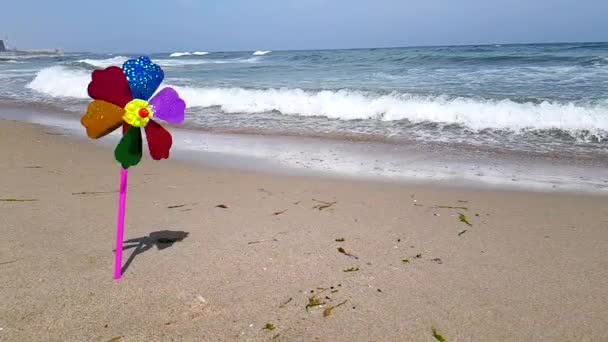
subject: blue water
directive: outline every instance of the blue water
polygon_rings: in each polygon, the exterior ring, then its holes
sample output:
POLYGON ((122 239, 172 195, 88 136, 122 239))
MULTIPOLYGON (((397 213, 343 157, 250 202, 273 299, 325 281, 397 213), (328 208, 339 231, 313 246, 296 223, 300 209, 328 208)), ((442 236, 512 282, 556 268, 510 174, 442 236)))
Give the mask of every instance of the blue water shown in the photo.
MULTIPOLYGON (((165 84, 175 86, 188 104, 187 127, 208 130, 276 134, 325 136, 348 139, 375 139, 393 143, 454 144, 502 150, 557 154, 562 153, 604 155, 608 153, 608 43, 573 43, 567 44, 493 45, 340 50, 247 52, 216 52, 176 55, 169 52, 149 55, 166 71, 165 84)), ((0 98, 4 101, 35 103, 61 109, 77 115, 83 112, 88 101, 86 87, 93 69, 122 64, 131 54, 103 54, 71 53, 58 56, 26 55, 0 55, 0 98)))

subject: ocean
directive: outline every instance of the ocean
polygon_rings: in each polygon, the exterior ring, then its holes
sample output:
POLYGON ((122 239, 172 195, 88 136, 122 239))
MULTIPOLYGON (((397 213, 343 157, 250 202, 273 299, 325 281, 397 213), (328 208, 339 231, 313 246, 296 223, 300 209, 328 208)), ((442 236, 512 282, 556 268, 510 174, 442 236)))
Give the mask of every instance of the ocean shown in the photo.
MULTIPOLYGON (((147 54, 166 71, 165 85, 174 86, 188 103, 186 127, 206 131, 271 135, 308 136, 361 141, 371 140, 395 145, 418 144, 433 146, 458 146, 507 152, 558 155, 586 155, 603 158, 608 154, 608 43, 455 46, 332 50, 213 52, 200 51, 155 53, 147 54)), ((0 54, 0 101, 49 107, 77 117, 83 114, 89 101, 86 91, 92 70, 122 63, 127 59, 138 55, 119 53, 111 54, 67 53, 61 56, 0 54)))

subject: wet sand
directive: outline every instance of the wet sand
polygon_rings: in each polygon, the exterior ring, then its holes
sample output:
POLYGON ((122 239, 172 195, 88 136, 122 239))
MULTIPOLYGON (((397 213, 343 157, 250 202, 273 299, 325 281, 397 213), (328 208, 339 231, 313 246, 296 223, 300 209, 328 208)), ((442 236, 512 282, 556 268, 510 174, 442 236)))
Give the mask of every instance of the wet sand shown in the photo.
POLYGON ((145 151, 142 163, 130 170, 126 231, 127 247, 125 261, 131 260, 120 283, 112 279, 113 256, 119 171, 111 151, 100 143, 73 139, 41 126, 4 120, 0 121, 0 234, 0 341, 144 341, 148 340, 271 341, 436 341, 432 329, 449 341, 598 341, 608 335, 608 253, 608 197, 597 194, 526 192, 415 184, 328 179, 309 176, 274 175, 171 160, 154 163, 145 151))

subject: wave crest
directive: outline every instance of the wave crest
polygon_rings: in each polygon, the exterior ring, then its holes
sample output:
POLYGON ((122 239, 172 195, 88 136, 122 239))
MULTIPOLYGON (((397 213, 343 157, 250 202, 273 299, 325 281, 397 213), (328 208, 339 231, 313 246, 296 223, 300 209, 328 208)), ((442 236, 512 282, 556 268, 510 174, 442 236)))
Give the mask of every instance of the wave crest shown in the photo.
MULTIPOLYGON (((445 96, 421 96, 401 93, 379 94, 345 89, 336 91, 307 91, 299 89, 254 89, 175 86, 189 107, 218 107, 225 113, 274 113, 286 115, 307 116, 323 116, 334 119, 347 120, 379 120, 384 121, 407 120, 411 122, 429 122, 462 125, 474 130, 499 129, 516 131, 527 130, 546 130, 557 129, 569 132, 570 136, 577 137, 581 131, 586 131, 602 140, 608 138, 608 102, 584 105, 569 103, 543 102, 527 102, 521 103, 510 100, 484 100, 468 98, 452 98, 445 96)), ((86 89, 90 79, 90 72, 71 69, 61 66, 53 66, 41 70, 27 87, 41 93, 54 97, 88 98, 86 89)))
POLYGON ((384 121, 407 120, 414 122, 431 122, 463 125, 476 130, 491 128, 513 130, 537 129, 586 130, 594 132, 608 131, 608 107, 599 105, 583 106, 570 103, 564 104, 547 102, 535 103, 530 102, 520 103, 509 100, 496 101, 465 98, 449 98, 445 96, 421 96, 395 93, 380 95, 350 90, 308 92, 300 89, 267 89, 261 90, 237 88, 206 88, 176 87, 189 107, 210 107, 217 106, 227 113, 252 113, 277 112, 285 115, 320 116, 343 120, 375 119, 384 121))
POLYGON ((179 57, 195 55, 199 56, 206 55, 209 53, 207 52, 200 51, 196 51, 194 52, 175 52, 170 54, 169 57, 179 57))
POLYGON ((25 86, 28 88, 34 90, 40 93, 54 97, 81 98, 88 98, 87 88, 92 76, 89 72, 82 70, 75 70, 69 69, 63 66, 53 66, 45 68, 38 72, 33 80, 25 86))
POLYGON ((273 51, 269 51, 259 50, 253 53, 254 56, 258 56, 265 55, 273 51))
POLYGON ((115 56, 115 57, 104 59, 86 59, 78 60, 78 63, 81 63, 90 65, 97 68, 105 68, 111 66, 123 66, 121 65, 129 59, 130 58, 123 56, 115 56))

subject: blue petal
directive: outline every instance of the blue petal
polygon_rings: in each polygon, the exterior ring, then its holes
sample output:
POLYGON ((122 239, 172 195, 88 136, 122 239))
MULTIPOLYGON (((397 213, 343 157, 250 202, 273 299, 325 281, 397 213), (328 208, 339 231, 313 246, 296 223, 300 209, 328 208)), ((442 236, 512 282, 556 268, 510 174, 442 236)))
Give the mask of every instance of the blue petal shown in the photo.
POLYGON ((133 98, 148 100, 158 88, 164 77, 164 73, 159 66, 151 62, 150 58, 146 56, 144 56, 126 61, 123 65, 123 71, 129 83, 133 98))

